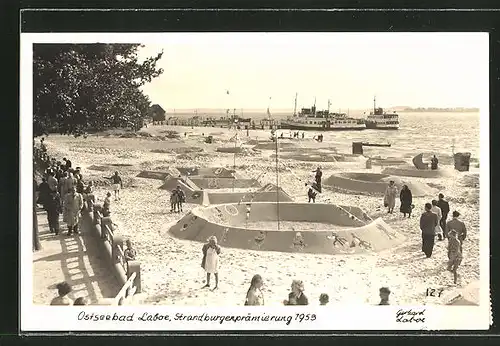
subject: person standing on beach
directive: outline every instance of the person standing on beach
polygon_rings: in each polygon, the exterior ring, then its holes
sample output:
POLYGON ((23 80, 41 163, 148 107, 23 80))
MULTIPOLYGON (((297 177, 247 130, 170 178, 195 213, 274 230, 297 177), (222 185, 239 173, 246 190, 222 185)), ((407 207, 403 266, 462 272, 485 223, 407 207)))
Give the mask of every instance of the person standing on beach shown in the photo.
POLYGON ((308 203, 311 203, 311 200, 314 204, 315 203, 315 199, 317 194, 312 188, 309 188, 308 193, 308 203))
POLYGON ((454 284, 457 284, 458 275, 457 270, 463 258, 462 255, 462 248, 460 240, 457 237, 457 231, 453 229, 449 231, 448 244, 448 266, 447 270, 452 272, 454 277, 454 284))
POLYGON ((377 305, 390 305, 389 302, 389 297, 391 292, 389 288, 387 287, 383 287, 379 289, 379 295, 381 300, 379 304, 377 305))
POLYGON ((215 280, 215 286, 213 290, 217 290, 219 281, 218 278, 219 256, 221 252, 221 248, 217 243, 217 239, 214 235, 207 239, 207 243, 202 248, 203 257, 201 267, 206 271, 207 279, 207 283, 203 288, 210 288, 210 282, 211 274, 214 274, 215 280))
POLYGON ((171 208, 170 212, 173 213, 175 213, 178 205, 178 201, 179 197, 177 193, 177 189, 173 189, 171 192, 170 197, 170 202, 171 208))
POLYGON ((447 217, 450 211, 449 204, 444 198, 444 194, 440 193, 439 192, 437 206, 441 209, 442 215, 442 217, 440 221, 440 225, 444 233, 444 236, 446 239, 447 235, 446 228, 447 221, 447 217))
POLYGON ((391 180, 388 185, 385 192, 384 197, 384 204, 388 209, 388 213, 393 213, 393 208, 394 210, 396 197, 398 191, 396 186, 395 185, 394 181, 391 180))
POLYGON ((180 185, 177 185, 176 188, 176 192, 178 197, 177 202, 177 207, 179 212, 182 212, 183 210, 182 206, 186 199, 186 197, 183 190, 182 190, 180 185))
POLYGON ((257 274, 252 277, 252 278, 250 286, 247 292, 246 299, 244 305, 247 306, 263 306, 264 304, 264 297, 262 292, 261 289, 263 285, 263 281, 262 277, 258 274, 257 274))
POLYGON ((321 167, 317 167, 317 168, 315 172, 315 177, 316 187, 319 193, 320 191, 321 193, 321 188, 322 174, 321 167))
POLYGON ((113 185, 114 194, 115 202, 117 199, 120 200, 120 189, 123 189, 123 183, 121 178, 119 175, 118 171, 115 171, 114 175, 110 177, 104 177, 111 180, 113 185))
POLYGON ((75 187, 72 187, 69 193, 65 196, 64 205, 64 219, 67 224, 68 228, 68 236, 72 235, 72 233, 79 234, 78 226, 80 218, 80 214, 83 207, 83 198, 81 194, 77 193, 75 187))
POLYGON ((293 280, 291 286, 291 291, 288 296, 288 300, 284 300, 283 303, 285 305, 308 305, 308 300, 304 293, 304 285, 303 281, 299 280, 293 280))
POLYGON ((407 185, 403 185, 402 189, 400 193, 400 200, 401 204, 400 208, 400 212, 404 214, 403 215, 405 218, 407 213, 409 218, 411 217, 412 207, 412 195, 411 191, 408 187, 407 185))
POLYGON ((453 211, 452 216, 452 220, 448 221, 446 225, 446 231, 448 234, 451 230, 455 230, 457 234, 457 238, 460 242, 460 250, 462 253, 462 249, 463 241, 466 239, 467 235, 467 231, 466 227, 464 223, 458 219, 460 215, 461 214, 457 211, 453 211))
POLYGON ((441 209, 437 206, 437 202, 436 200, 432 200, 432 206, 431 211, 437 215, 438 220, 438 224, 436 227, 436 233, 440 241, 444 239, 443 236, 443 231, 441 228, 440 224, 442 217, 442 213, 441 209))
POLYGON ((420 222, 420 228, 422 232, 422 250, 425 254, 426 258, 430 258, 432 254, 433 249, 435 240, 435 230, 438 223, 438 218, 436 214, 431 211, 432 205, 429 203, 425 203, 425 212, 421 215, 420 222))
POLYGON ((436 156, 437 155, 433 155, 433 157, 431 159, 431 170, 437 170, 438 168, 438 160, 436 156))

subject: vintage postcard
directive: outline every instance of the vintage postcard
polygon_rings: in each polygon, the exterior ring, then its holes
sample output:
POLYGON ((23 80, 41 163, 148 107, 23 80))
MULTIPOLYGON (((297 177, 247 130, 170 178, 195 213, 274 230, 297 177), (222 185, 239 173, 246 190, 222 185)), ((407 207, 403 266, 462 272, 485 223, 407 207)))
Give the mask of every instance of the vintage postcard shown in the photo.
POLYGON ((23 332, 47 331, 306 330, 483 330, 490 327, 489 256, 489 54, 487 33, 227 33, 21 34, 21 170, 21 328, 23 332))

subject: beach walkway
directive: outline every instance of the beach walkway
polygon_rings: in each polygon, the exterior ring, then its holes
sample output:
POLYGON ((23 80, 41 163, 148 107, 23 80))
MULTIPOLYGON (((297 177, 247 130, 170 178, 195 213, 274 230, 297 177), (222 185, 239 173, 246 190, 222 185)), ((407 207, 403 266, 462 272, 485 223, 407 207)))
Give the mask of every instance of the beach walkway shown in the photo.
POLYGON ((92 305, 104 298, 114 298, 121 288, 116 279, 112 274, 108 260, 102 255, 98 238, 83 227, 79 235, 67 236, 64 224, 60 222, 62 232, 57 236, 50 233, 45 210, 38 209, 37 213, 40 241, 42 250, 33 252, 33 303, 37 305, 48 305, 57 294, 56 285, 66 280, 72 287, 74 291, 70 294, 70 298, 87 297, 92 305))

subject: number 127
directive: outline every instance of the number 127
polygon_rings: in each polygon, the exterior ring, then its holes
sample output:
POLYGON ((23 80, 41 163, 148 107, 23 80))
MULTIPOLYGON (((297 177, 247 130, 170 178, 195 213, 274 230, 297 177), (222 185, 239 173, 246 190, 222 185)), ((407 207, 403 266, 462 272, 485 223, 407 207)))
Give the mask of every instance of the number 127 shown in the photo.
POLYGON ((433 288, 428 288, 426 291, 426 296, 436 297, 440 297, 444 289, 439 289, 437 290, 433 288), (436 293, 437 291, 437 295, 436 293))

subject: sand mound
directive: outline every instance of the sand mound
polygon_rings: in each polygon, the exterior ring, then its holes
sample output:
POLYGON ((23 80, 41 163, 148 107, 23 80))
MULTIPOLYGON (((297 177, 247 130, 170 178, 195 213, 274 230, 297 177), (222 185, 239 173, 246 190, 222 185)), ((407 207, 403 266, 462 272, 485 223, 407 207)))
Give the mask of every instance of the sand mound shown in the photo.
MULTIPOLYGON (((313 153, 280 153, 279 157, 283 159, 287 159, 299 161, 310 162, 355 162, 358 155, 346 155, 331 153, 323 153, 315 152, 313 153)), ((271 157, 275 157, 274 153, 271 157)))
POLYGON ((328 177, 323 183, 324 186, 337 190, 350 193, 373 195, 383 195, 390 180, 393 180, 400 191, 403 185, 408 185, 414 197, 426 196, 435 194, 437 192, 428 185, 424 183, 408 181, 407 179, 403 180, 397 177, 391 176, 387 174, 367 173, 339 173, 328 177))
POLYGON ((452 175, 452 174, 449 170, 441 168, 436 170, 420 170, 410 166, 404 166, 406 167, 400 166, 402 167, 389 167, 385 168, 382 172, 384 174, 400 176, 414 177, 425 178, 437 178, 448 177, 452 175))
POLYGON ((88 167, 87 168, 87 169, 96 171, 100 171, 104 172, 106 171, 110 171, 112 168, 108 166, 96 165, 92 165, 88 167))
POLYGON ((222 167, 210 167, 206 168, 188 167, 176 167, 180 174, 184 176, 196 177, 207 178, 234 178, 233 171, 227 169, 222 167))
MULTIPOLYGON (((267 141, 269 142, 259 142, 254 148, 254 149, 267 150, 275 150, 276 148, 276 143, 271 141, 267 141)), ((288 142, 283 142, 279 140, 278 141, 278 148, 286 148, 296 147, 298 146, 294 143, 288 142)))
POLYGON ((242 147, 219 147, 215 150, 218 152, 227 153, 240 153, 244 151, 242 147))
POLYGON ((396 158, 387 158, 374 157, 370 158, 372 165, 377 166, 390 166, 407 165, 407 163, 405 160, 396 158))
POLYGON ((281 202, 292 202, 293 200, 290 196, 280 189, 278 193, 276 191, 266 191, 244 192, 208 192, 208 197, 207 204, 235 204, 255 202, 276 202, 277 198, 281 202))
POLYGON ((209 178, 191 177, 190 180, 197 187, 200 189, 215 189, 238 188, 244 188, 261 187, 260 183, 255 179, 245 179, 223 178, 209 178))
POLYGON ((290 224, 289 228, 278 230, 273 226, 277 219, 277 203, 253 203, 247 220, 247 205, 226 204, 205 208, 195 208, 170 229, 170 233, 178 238, 203 242, 210 236, 215 235, 222 247, 227 247, 267 251, 318 253, 329 254, 346 254, 379 251, 396 246, 404 241, 404 237, 390 228, 383 220, 367 221, 358 218, 354 214, 367 216, 363 211, 355 207, 338 206, 327 204, 315 204, 279 203, 279 218, 281 222, 290 224), (324 230, 309 231, 307 224, 312 222, 324 224, 324 230), (239 225, 264 221, 264 226, 248 229, 239 225))
POLYGON ((168 177, 169 177, 169 173, 165 172, 155 171, 142 171, 135 177, 151 179, 164 180, 168 177))
POLYGON ((463 177, 460 182, 464 187, 475 188, 479 188, 480 181, 479 178, 479 174, 468 174, 463 177))

